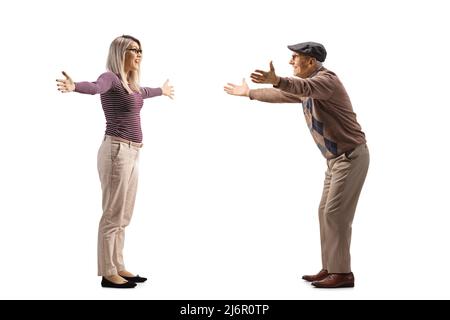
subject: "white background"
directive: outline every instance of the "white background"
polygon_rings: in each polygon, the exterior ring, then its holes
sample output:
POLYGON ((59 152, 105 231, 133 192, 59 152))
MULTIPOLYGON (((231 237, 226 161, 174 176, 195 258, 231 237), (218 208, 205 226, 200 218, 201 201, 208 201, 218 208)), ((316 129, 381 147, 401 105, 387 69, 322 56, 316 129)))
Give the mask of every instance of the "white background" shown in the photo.
POLYGON ((448 77, 449 71, 448 16, 444 1, 199 1, 18 1, 0 3, 1 69, 0 245, 0 299, 337 299, 449 299, 449 216, 448 77), (300 104, 267 104, 225 94, 222 86, 228 82, 238 83, 256 68, 267 69, 271 59, 279 75, 292 75, 287 45, 305 41, 323 42, 329 52, 325 66, 338 74, 346 87, 366 136, 371 153, 371 164, 355 217, 352 250, 352 267, 356 277, 355 289, 331 290, 314 289, 300 279, 302 274, 316 272, 321 268, 317 212, 326 164, 305 126, 300 104), (162 97, 147 100, 141 114, 145 145, 141 154, 140 184, 134 217, 127 231, 125 254, 128 269, 151 279, 134 290, 103 290, 96 274, 96 239, 101 210, 101 196, 95 158, 104 132, 105 121, 98 96, 58 93, 55 82, 63 69, 76 81, 93 81, 103 72, 110 41, 121 34, 132 34, 143 42, 142 85, 158 87, 169 77, 177 92, 175 101, 162 97))

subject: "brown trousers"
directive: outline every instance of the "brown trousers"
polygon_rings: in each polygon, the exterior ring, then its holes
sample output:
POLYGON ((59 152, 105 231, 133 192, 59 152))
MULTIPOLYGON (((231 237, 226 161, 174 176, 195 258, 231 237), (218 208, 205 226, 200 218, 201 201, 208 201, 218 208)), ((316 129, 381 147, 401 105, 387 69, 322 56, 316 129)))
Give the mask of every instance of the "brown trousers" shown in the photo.
POLYGON ((97 161, 98 169, 102 190, 102 202, 103 214, 99 223, 98 238, 98 276, 108 276, 118 274, 119 271, 125 270, 123 256, 123 252, 125 233, 125 229, 129 224, 133 213, 138 181, 138 170, 139 148, 135 143, 114 140, 116 138, 106 135, 99 149, 97 161))
POLYGON ((327 170, 325 174, 325 178, 323 192, 319 208, 320 236, 321 240, 322 260, 322 267, 330 273, 347 273, 351 272, 351 262, 350 251, 352 224, 359 196, 365 180, 369 165, 370 158, 368 149, 366 144, 358 146, 351 152, 327 161, 327 170))

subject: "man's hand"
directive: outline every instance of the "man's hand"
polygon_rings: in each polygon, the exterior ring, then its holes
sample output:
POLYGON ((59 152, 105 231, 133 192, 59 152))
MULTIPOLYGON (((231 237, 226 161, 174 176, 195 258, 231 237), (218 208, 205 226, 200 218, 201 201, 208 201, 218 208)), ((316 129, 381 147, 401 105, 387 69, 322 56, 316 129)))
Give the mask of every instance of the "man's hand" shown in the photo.
POLYGON ((274 67, 272 61, 270 63, 270 69, 269 71, 255 70, 250 76, 253 82, 256 83, 278 85, 278 84, 280 80, 278 76, 276 75, 274 67))
POLYGON ((227 86, 224 86, 224 91, 231 95, 242 96, 249 96, 249 89, 248 85, 245 80, 245 78, 244 78, 241 85, 236 85, 231 83, 227 83, 227 86))
POLYGON ((67 79, 57 79, 57 86, 59 91, 63 93, 75 91, 75 85, 73 81, 70 77, 65 71, 62 71, 62 73, 65 77, 67 79))

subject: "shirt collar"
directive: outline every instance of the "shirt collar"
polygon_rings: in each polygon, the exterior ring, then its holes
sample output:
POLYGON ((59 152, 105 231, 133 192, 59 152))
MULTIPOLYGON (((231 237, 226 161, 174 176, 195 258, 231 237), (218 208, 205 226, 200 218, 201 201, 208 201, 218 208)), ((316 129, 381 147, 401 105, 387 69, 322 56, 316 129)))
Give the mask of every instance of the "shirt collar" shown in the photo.
POLYGON ((312 74, 307 77, 310 78, 314 76, 320 71, 324 70, 324 68, 325 67, 321 66, 315 70, 312 74))

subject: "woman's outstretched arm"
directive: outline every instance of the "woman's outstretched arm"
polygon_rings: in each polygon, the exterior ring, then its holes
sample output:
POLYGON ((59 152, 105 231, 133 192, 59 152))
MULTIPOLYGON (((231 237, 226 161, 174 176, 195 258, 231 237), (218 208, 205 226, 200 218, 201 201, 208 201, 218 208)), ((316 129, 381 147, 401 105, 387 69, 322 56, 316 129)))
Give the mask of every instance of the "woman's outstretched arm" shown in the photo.
POLYGON ((96 82, 74 82, 71 78, 67 73, 63 71, 62 73, 67 79, 57 79, 58 90, 64 93, 73 91, 85 94, 100 94, 105 93, 111 89, 118 80, 117 76, 111 72, 106 72, 99 76, 96 82))

